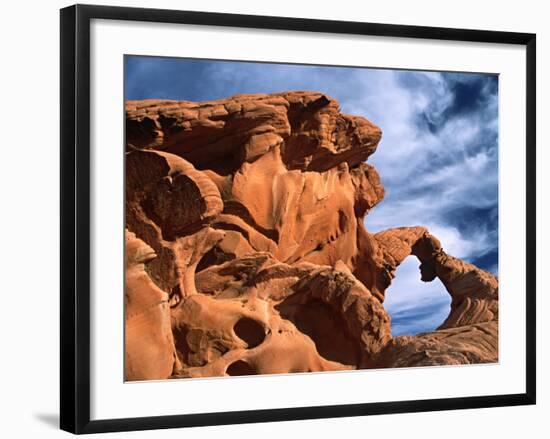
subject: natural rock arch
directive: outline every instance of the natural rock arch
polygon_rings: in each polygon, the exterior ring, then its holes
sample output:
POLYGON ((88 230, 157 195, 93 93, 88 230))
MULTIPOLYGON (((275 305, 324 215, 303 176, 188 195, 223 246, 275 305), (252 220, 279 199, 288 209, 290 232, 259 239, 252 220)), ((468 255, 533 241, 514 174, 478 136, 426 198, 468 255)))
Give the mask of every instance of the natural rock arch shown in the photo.
POLYGON ((383 252, 384 265, 390 279, 393 278, 395 270, 407 256, 412 255, 416 256, 420 262, 421 281, 429 282, 438 277, 451 297, 451 310, 449 316, 437 329, 441 329, 497 320, 498 316, 498 279, 494 275, 475 266, 447 254, 443 249, 440 242, 423 227, 406 227, 387 230, 374 235, 383 252))

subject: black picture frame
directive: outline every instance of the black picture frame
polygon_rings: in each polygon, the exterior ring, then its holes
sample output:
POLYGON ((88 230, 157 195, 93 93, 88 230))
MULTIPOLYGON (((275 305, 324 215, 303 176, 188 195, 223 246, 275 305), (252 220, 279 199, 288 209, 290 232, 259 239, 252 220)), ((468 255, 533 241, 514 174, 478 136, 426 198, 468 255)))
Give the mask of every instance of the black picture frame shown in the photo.
POLYGON ((60 10, 61 156, 61 227, 60 350, 60 427, 75 434, 136 430, 311 419, 316 418, 356 416, 536 404, 536 323, 535 319, 536 257, 535 201, 536 119, 536 34, 337 21, 136 8, 75 5, 60 10), (120 419, 90 420, 90 411, 90 116, 90 23, 91 19, 123 20, 248 28, 412 38, 521 45, 526 47, 526 145, 527 149, 526 214, 526 293, 526 392, 515 394, 328 406, 322 406, 215 413, 187 414, 120 419))

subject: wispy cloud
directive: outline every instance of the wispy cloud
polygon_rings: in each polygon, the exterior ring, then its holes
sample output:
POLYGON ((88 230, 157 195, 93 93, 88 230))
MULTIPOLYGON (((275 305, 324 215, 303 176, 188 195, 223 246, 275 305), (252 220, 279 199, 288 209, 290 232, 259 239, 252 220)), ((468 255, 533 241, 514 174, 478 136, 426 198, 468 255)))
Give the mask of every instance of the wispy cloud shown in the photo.
POLYGON ((392 319, 392 335, 409 335, 432 330, 439 326, 449 314, 451 298, 438 278, 429 283, 425 283, 420 280, 419 261, 413 256, 409 256, 397 269, 395 278, 391 285, 386 291, 385 307, 392 319))
MULTIPOLYGON (((496 86, 494 76, 435 73, 429 75, 413 72, 393 72, 395 93, 412 102, 402 106, 398 112, 387 106, 380 114, 381 121, 375 121, 383 127, 384 136, 378 151, 371 160, 379 170, 386 188, 386 199, 373 210, 366 220, 367 227, 374 231, 402 225, 425 225, 440 238, 447 251, 458 257, 473 260, 498 248, 498 157, 497 153, 498 121, 496 86), (393 131, 395 117, 401 118, 399 133, 393 131)), ((493 267, 497 261, 491 261, 485 268, 493 267)), ((379 93, 378 101, 384 102, 383 93, 379 93)))
MULTIPOLYGON (((212 100, 240 93, 267 93, 291 90, 321 91, 337 99, 345 113, 363 115, 382 128, 383 138, 376 153, 368 159, 378 170, 386 189, 386 199, 371 211, 365 222, 367 229, 372 232, 399 226, 424 225, 439 238, 447 252, 475 263, 488 270, 498 273, 498 79, 490 75, 308 66, 261 63, 224 62, 131 57, 126 62, 126 95, 128 99, 161 98, 196 100, 212 100)), ((442 322, 448 312, 449 296, 437 280, 429 284, 420 283, 414 259, 409 258, 398 270, 398 275, 388 292, 386 305, 393 318, 394 333, 414 333, 433 329, 442 322)))

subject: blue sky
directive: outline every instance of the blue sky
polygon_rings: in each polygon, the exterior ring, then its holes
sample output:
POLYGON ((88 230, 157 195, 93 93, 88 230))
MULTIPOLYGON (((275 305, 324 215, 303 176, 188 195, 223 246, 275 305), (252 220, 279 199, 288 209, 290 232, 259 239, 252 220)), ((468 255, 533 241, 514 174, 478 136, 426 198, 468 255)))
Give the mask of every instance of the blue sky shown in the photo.
MULTIPOLYGON (((269 93, 290 90, 306 90, 323 92, 337 99, 344 113, 364 116, 382 128, 383 136, 376 153, 367 160, 379 170, 387 196, 366 218, 365 224, 370 233, 393 227, 423 225, 441 240, 444 250, 498 275, 498 79, 495 75, 279 64, 197 60, 132 56, 126 58, 125 99, 162 98, 188 100, 209 100, 222 98, 239 93, 269 93)), ((393 335, 418 333, 435 329, 448 316, 450 299, 443 286, 437 279, 430 283, 421 283, 416 258, 410 257, 398 268, 396 279, 387 291, 385 305, 392 318, 393 335)))

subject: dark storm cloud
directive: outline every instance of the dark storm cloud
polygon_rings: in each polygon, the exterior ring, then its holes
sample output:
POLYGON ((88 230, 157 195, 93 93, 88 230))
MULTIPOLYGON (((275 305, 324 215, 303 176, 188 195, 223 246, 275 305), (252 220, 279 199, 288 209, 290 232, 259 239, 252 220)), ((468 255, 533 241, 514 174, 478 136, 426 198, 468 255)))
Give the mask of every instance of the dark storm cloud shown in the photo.
MULTIPOLYGON (((240 93, 266 93, 294 90, 320 91, 337 99, 345 113, 365 116, 383 129, 383 136, 377 151, 369 160, 378 170, 386 190, 385 200, 371 211, 366 220, 367 229, 373 232, 393 227, 423 225, 439 238, 447 252, 498 273, 498 79, 495 75, 327 67, 281 64, 131 57, 126 60, 126 99, 160 98, 192 100, 213 100, 240 93)), ((401 334, 432 330, 444 320, 449 310, 449 297, 438 280, 428 284, 420 283, 417 260, 409 258, 398 268, 398 276, 387 292, 386 308, 393 317, 392 327, 401 334)))

